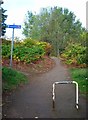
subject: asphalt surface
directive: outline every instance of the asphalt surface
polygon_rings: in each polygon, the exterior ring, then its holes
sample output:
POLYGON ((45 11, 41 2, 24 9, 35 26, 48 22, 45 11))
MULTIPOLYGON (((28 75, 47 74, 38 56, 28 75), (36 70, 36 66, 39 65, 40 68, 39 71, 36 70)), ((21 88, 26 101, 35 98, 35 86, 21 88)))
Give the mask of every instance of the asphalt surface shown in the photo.
POLYGON ((52 104, 52 86, 54 82, 59 81, 71 80, 69 73, 67 68, 60 63, 60 59, 59 61, 58 58, 53 58, 56 64, 54 68, 51 70, 47 72, 42 74, 38 74, 37 76, 31 76, 33 77, 28 76, 29 78, 29 83, 20 88, 19 88, 12 94, 7 99, 7 104, 3 105, 3 117, 8 118, 46 118, 86 118, 86 113, 87 115, 86 108, 86 98, 79 94, 79 109, 78 111, 75 107, 75 85, 71 84, 58 84, 56 87, 56 95, 55 108, 53 111, 52 104))

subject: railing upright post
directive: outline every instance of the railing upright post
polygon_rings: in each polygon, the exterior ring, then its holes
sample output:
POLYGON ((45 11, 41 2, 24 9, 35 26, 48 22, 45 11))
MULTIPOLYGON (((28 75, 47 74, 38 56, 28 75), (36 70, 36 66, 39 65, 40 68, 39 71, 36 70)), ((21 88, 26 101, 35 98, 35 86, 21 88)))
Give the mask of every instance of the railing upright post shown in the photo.
POLYGON ((74 81, 73 82, 76 86, 76 107, 78 110, 79 105, 78 107, 78 100, 79 102, 78 97, 78 83, 74 81))
POLYGON ((53 85, 53 94, 52 92, 53 98, 53 110, 55 107, 55 82, 53 85))

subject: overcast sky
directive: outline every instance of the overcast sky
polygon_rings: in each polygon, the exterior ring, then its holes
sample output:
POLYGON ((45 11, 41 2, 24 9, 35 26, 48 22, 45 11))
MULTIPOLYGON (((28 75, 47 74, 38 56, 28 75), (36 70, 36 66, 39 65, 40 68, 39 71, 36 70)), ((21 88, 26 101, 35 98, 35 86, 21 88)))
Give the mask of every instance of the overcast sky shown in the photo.
MULTIPOLYGON (((86 4, 87 0, 3 0, 4 2, 5 3, 1 6, 6 10, 7 10, 6 14, 8 15, 6 22, 6 24, 9 24, 10 25, 14 23, 18 25, 24 26, 23 25, 25 17, 25 15, 29 9, 29 11, 34 11, 38 13, 40 9, 40 8, 45 7, 49 7, 58 6, 63 8, 67 8, 75 14, 77 19, 79 19, 82 24, 83 27, 86 27, 86 4)), ((22 29, 15 29, 15 37, 18 36, 16 37, 21 37, 22 39, 22 29)), ((7 28, 6 36, 11 37, 12 35, 12 30, 11 28, 7 28)))

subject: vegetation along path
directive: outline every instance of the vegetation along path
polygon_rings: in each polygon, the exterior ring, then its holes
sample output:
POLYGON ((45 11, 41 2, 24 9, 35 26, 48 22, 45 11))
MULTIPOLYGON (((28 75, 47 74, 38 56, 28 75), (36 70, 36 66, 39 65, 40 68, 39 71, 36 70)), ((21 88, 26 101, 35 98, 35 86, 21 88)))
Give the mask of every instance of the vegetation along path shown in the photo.
POLYGON ((17 89, 12 95, 8 97, 8 105, 4 105, 3 108, 3 113, 4 117, 9 118, 36 118, 34 117, 43 118, 85 118, 86 116, 86 101, 84 97, 79 94, 79 110, 76 110, 75 105, 75 86, 71 84, 69 85, 70 84, 57 85, 56 90, 56 106, 54 111, 52 108, 52 84, 57 81, 70 80, 72 79, 68 76, 70 76, 66 67, 62 65, 59 59, 55 57, 52 57, 56 64, 55 65, 51 70, 45 73, 41 74, 36 74, 35 76, 31 76, 27 74, 29 79, 29 83, 17 89))

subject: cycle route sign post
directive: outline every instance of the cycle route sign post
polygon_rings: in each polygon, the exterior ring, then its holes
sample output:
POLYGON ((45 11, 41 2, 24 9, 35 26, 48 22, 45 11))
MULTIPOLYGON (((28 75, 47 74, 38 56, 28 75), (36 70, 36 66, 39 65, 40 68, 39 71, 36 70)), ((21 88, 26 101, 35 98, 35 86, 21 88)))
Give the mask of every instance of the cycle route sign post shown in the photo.
POLYGON ((12 37, 11 48, 11 52, 10 63, 10 67, 12 67, 12 59, 13 53, 13 49, 14 43, 13 45, 14 41, 14 29, 21 29, 21 25, 17 25, 13 24, 14 25, 7 25, 7 28, 12 28, 13 29, 12 33, 12 37))

